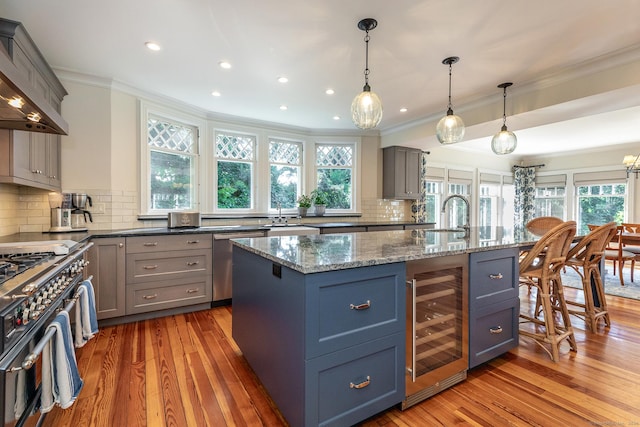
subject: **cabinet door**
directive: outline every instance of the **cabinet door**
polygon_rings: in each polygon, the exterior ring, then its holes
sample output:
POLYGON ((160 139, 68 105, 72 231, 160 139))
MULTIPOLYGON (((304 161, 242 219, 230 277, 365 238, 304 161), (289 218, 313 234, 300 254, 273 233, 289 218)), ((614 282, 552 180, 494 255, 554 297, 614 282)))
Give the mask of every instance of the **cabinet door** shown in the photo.
POLYGON ((420 186, 420 174, 421 154, 420 150, 408 149, 405 154, 405 194, 411 198, 416 198, 419 196, 420 186))
POLYGON ((97 315, 98 320, 121 316, 125 315, 125 238, 93 239, 94 246, 89 250, 88 255, 89 264, 87 273, 93 275, 92 283, 94 285, 97 315))
POLYGON ((54 189, 61 189, 61 170, 60 166, 61 162, 61 156, 60 149, 61 139, 59 135, 47 135, 47 168, 48 184, 54 189))
POLYGON ((420 182, 420 169, 421 151, 416 149, 406 147, 395 146, 391 147, 387 147, 383 149, 383 197, 393 199, 417 199, 419 196, 420 182))

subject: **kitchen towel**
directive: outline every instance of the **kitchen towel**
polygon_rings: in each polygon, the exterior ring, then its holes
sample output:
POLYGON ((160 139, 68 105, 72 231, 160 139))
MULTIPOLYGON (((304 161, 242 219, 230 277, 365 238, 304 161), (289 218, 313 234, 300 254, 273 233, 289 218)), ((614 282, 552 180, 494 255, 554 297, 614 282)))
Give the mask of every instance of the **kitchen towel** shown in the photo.
POLYGON ((78 369, 73 346, 71 330, 68 312, 62 310, 55 318, 47 328, 47 332, 53 328, 55 332, 50 340, 45 344, 42 354, 42 374, 41 385, 42 389, 40 411, 44 413, 49 412, 56 403, 64 410, 72 405, 77 397, 83 385, 78 369))
POLYGON ((90 280, 84 280, 78 287, 77 291, 79 294, 78 301, 76 305, 75 316, 75 347, 83 347, 98 331, 98 326, 96 312, 94 291, 93 286, 90 280))

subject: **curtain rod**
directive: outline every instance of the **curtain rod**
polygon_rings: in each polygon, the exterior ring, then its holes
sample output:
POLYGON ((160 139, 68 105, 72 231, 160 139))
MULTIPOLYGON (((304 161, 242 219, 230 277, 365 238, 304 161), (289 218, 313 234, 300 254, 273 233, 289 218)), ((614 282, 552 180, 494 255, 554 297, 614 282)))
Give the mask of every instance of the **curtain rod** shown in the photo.
POLYGON ((526 168, 535 167, 533 168, 543 167, 546 165, 544 164, 537 164, 539 165, 522 166, 517 165, 513 165, 513 168, 526 168))

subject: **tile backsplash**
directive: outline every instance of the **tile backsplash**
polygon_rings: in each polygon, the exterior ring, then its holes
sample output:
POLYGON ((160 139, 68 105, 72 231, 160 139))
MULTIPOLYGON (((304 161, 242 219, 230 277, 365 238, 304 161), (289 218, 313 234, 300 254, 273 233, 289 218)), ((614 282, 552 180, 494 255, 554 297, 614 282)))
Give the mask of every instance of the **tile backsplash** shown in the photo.
MULTIPOLYGON (((50 191, 26 187, 0 183, 0 236, 29 232, 45 232, 49 230, 50 224, 50 210, 48 198, 50 191)), ((88 209, 92 215, 93 223, 86 224, 89 229, 100 230, 114 230, 158 225, 148 221, 138 221, 137 216, 137 193, 133 191, 121 191, 78 189, 69 189, 64 192, 79 192, 86 193, 92 198, 93 206, 88 209)), ((362 200, 362 216, 356 219, 352 217, 345 219, 349 221, 370 222, 379 221, 383 222, 406 221, 411 219, 411 205, 410 201, 375 199, 362 200)), ((331 221, 335 221, 336 217, 331 217, 331 221)))

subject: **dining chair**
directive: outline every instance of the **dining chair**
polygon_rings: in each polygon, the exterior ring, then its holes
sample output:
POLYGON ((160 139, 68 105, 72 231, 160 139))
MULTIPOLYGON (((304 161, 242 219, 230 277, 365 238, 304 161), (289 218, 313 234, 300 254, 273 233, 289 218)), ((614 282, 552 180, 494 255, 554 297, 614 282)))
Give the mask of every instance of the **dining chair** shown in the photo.
MULTIPOLYGON (((628 242, 624 235, 622 236, 623 244, 623 249, 634 254, 636 261, 640 261, 640 242, 628 242)), ((622 223, 621 226, 623 227, 624 233, 632 233, 640 235, 640 224, 636 223, 622 223)))
POLYGON ((584 302, 566 300, 569 313, 583 318, 588 328, 595 332, 597 328, 598 319, 603 319, 607 327, 611 326, 604 290, 600 266, 606 247, 617 232, 617 225, 614 221, 606 224, 595 227, 575 245, 571 247, 566 257, 565 266, 572 268, 580 275, 583 287, 584 302), (571 307, 579 307, 574 309, 571 307))
POLYGON ((561 271, 565 264, 567 255, 576 232, 576 221, 566 221, 556 226, 542 236, 520 261, 519 266, 519 273, 521 277, 529 278, 532 285, 536 287, 541 309, 540 318, 535 314, 520 313, 521 324, 520 335, 534 339, 551 357, 555 363, 559 358, 559 345, 564 340, 568 341, 571 351, 577 351, 577 345, 563 291, 561 277, 561 271), (533 324, 533 328, 523 326, 528 323, 533 324))
MULTIPOLYGON (((613 262, 613 275, 615 275, 618 270, 618 274, 621 286, 624 286, 623 268, 627 261, 631 261, 631 270, 630 274, 632 283, 634 280, 634 274, 636 255, 629 251, 625 250, 622 239, 622 234, 624 230, 624 226, 620 225, 616 228, 616 233, 605 249, 605 259, 613 262)), ((589 224, 588 226, 591 231, 598 226, 589 224)))

